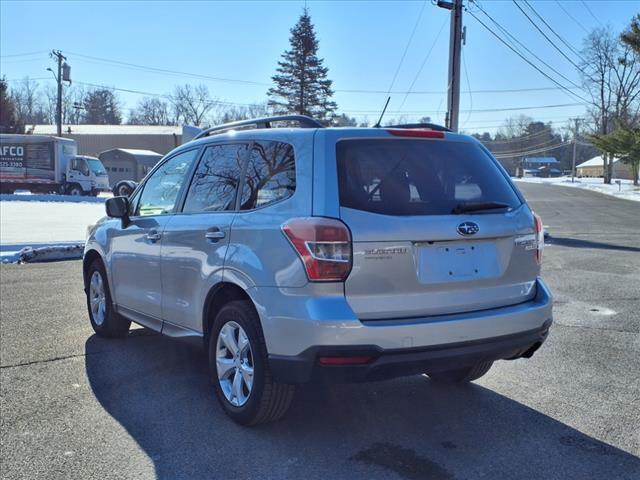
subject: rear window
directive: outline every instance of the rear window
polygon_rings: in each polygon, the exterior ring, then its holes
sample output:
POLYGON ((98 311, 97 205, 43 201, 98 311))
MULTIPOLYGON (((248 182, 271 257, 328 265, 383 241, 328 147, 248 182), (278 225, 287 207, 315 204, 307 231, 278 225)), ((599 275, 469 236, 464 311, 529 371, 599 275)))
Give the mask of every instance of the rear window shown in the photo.
POLYGON ((341 206, 369 212, 400 216, 405 215, 447 215, 459 212, 461 207, 484 204, 504 204, 505 208, 480 210, 476 213, 496 213, 519 207, 521 203, 514 190, 493 160, 477 144, 436 140, 408 140, 360 139, 356 140, 344 140, 337 143, 338 180, 341 206))

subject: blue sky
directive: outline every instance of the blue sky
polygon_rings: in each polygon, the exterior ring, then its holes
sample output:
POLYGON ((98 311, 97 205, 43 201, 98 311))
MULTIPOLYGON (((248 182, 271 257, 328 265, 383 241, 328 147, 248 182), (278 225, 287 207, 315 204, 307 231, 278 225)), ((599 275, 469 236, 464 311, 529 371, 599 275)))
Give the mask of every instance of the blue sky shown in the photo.
MULTIPOLYGON (((67 55, 74 81, 161 94, 170 92, 177 83, 206 83, 215 99, 239 103, 263 102, 279 57, 288 46, 289 29, 295 24, 305 2, 232 2, 178 1, 46 2, 1 0, 0 5, 0 74, 12 81, 27 76, 40 79, 51 75, 44 70, 53 64, 45 52, 55 47, 67 55), (230 82, 145 71, 86 58, 88 56, 220 78, 243 80, 256 83, 230 82), (23 57, 12 55, 37 52, 23 57)), ((367 2, 307 1, 320 43, 319 55, 324 58, 336 91, 335 97, 341 112, 374 122, 386 98, 386 94, 415 24, 420 19, 392 90, 405 92, 416 79, 412 91, 444 92, 447 82, 449 12, 424 1, 367 2), (432 46, 431 52, 420 75, 415 76, 432 46), (347 90, 378 90, 382 93, 355 93, 347 90)), ((485 110, 528 106, 533 107, 580 102, 562 91, 481 93, 481 91, 555 86, 496 40, 469 13, 464 16, 467 38, 461 89, 475 92, 461 94, 461 125, 468 131, 494 131, 506 117, 522 113, 563 126, 567 118, 584 114, 584 106, 491 112, 485 110)), ((529 2, 570 45, 580 47, 587 30, 605 25, 618 32, 627 27, 639 4, 633 1, 562 1, 571 18, 552 0, 529 2)), ((549 45, 511 1, 484 1, 479 5, 533 51, 570 80, 579 84, 577 69, 549 45)), ((405 115, 408 121, 427 115, 442 123, 447 101, 444 93, 407 95, 393 93, 388 116, 405 115)), ((142 95, 118 92, 127 107, 133 106, 142 95)), ((487 19, 475 7, 471 8, 486 23, 487 19)))

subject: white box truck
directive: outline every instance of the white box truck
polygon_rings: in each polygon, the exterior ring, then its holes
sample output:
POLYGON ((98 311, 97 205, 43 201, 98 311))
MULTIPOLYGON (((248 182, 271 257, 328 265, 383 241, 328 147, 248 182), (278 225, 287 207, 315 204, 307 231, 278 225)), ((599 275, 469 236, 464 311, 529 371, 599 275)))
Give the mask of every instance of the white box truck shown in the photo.
POLYGON ((0 134, 0 193, 12 193, 16 190, 23 189, 43 193, 57 193, 75 195, 96 195, 102 191, 110 191, 108 174, 98 158, 77 155, 77 143, 70 139, 41 135, 0 134))

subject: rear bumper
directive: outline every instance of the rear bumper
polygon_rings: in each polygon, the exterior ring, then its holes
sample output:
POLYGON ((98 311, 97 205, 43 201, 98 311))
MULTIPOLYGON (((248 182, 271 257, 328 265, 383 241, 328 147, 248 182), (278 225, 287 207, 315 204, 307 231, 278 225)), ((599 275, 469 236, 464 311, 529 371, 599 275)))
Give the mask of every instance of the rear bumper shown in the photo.
POLYGON ((270 367, 275 380, 279 382, 295 384, 313 381, 324 382, 354 382, 378 380, 402 376, 436 372, 472 365, 478 362, 503 359, 530 358, 546 339, 552 322, 549 318, 539 329, 490 339, 413 349, 384 350, 376 346, 353 345, 349 346, 314 346, 295 356, 269 355, 270 367), (362 365, 322 365, 319 361, 320 357, 370 357, 371 361, 362 365))
POLYGON ((438 371, 472 364, 478 361, 517 358, 534 352, 545 340, 552 321, 552 296, 543 281, 539 278, 536 283, 536 297, 520 304, 480 311, 420 318, 366 321, 361 321, 354 317, 341 292, 334 296, 322 297, 288 294, 278 301, 277 292, 271 290, 270 309, 277 314, 261 318, 272 372, 279 381, 287 383, 300 383, 316 380, 360 381, 438 371), (317 359, 321 356, 371 356, 371 361, 365 365, 351 366, 322 366, 317 359), (276 313, 279 305, 291 310, 281 314, 276 313))

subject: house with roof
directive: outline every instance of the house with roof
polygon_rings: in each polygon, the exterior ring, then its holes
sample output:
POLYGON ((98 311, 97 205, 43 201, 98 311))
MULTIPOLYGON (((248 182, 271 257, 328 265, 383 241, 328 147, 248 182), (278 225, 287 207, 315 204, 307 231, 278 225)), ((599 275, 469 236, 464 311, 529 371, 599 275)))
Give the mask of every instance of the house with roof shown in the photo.
MULTIPOLYGON (((602 156, 597 156, 576 166, 576 172, 579 177, 604 177, 604 161, 602 156)), ((612 178, 633 180, 633 174, 630 165, 624 163, 618 158, 614 157, 612 165, 612 178)))
POLYGON ((562 173, 558 167, 560 162, 554 157, 525 157, 522 162, 522 168, 524 172, 524 175, 531 176, 545 176, 543 177, 560 176, 562 173))

